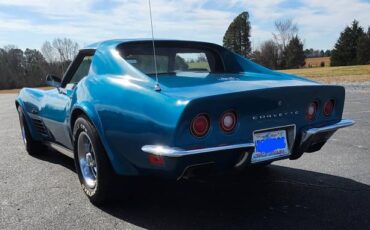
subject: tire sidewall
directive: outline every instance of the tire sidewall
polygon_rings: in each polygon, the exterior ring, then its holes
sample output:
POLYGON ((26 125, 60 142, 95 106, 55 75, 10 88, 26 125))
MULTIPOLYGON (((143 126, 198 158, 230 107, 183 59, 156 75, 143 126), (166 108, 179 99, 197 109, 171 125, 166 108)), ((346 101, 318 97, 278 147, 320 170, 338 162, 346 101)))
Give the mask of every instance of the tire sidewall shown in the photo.
POLYGON ((75 121, 73 132, 75 165, 81 186, 85 194, 87 195, 91 202, 97 205, 101 204, 108 200, 108 196, 111 191, 113 186, 112 183, 114 183, 115 174, 112 170, 110 162, 108 158, 105 150, 101 142, 98 134, 96 129, 86 116, 81 116, 75 121), (94 188, 87 186, 82 174, 78 158, 78 137, 84 132, 90 139, 94 153, 97 169, 96 180, 96 184, 94 188))
POLYGON ((22 109, 19 105, 17 109, 18 113, 19 119, 21 129, 22 141, 24 144, 27 150, 28 146, 29 140, 28 141, 29 138, 27 134, 28 129, 27 129, 25 120, 22 109))
POLYGON ((74 135, 73 133, 74 141, 74 153, 76 169, 79 179, 82 188, 85 194, 89 197, 94 197, 99 188, 99 184, 100 180, 99 181, 100 164, 99 160, 97 156, 98 155, 96 143, 96 139, 90 123, 84 118, 78 118, 75 123, 74 128, 74 135), (96 159, 97 169, 96 184, 94 188, 90 188, 86 183, 82 174, 78 156, 78 144, 77 144, 79 137, 82 133, 85 133, 90 139, 95 153, 96 159))
POLYGON ((22 130, 22 126, 24 130, 24 138, 22 133, 22 141, 25 146, 27 152, 31 155, 37 155, 42 154, 45 150, 44 146, 41 143, 34 140, 33 139, 30 132, 28 124, 26 120, 25 115, 21 106, 18 106, 17 110, 18 110, 19 119, 21 128, 21 132, 23 132, 22 130))

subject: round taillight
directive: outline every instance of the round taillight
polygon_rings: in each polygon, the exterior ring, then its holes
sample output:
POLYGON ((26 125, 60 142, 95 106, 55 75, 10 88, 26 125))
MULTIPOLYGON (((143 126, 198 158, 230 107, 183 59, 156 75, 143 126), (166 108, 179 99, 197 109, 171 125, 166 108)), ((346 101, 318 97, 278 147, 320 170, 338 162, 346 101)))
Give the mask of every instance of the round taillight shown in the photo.
POLYGON ((233 112, 225 112, 221 117, 220 121, 220 125, 223 131, 227 132, 231 132, 235 127, 237 123, 237 117, 235 113, 233 112))
POLYGON ((202 137, 206 135, 210 127, 209 122, 208 116, 204 114, 199 114, 192 120, 191 125, 191 131, 194 136, 198 137, 202 137))
POLYGON ((318 105, 318 103, 317 102, 313 102, 309 104, 306 114, 306 118, 309 120, 314 120, 315 118, 318 105))
POLYGON ((335 102, 332 98, 331 100, 328 100, 324 105, 323 112, 325 116, 330 116, 332 113, 334 109, 335 102))

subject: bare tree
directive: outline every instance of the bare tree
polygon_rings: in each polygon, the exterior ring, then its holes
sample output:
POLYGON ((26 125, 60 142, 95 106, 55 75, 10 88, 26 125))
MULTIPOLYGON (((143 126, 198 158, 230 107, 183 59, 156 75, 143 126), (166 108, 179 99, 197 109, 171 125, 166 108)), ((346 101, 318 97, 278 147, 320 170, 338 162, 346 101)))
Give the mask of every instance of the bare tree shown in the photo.
POLYGON ((292 39, 292 38, 297 36, 298 32, 298 28, 296 24, 294 24, 292 19, 286 19, 284 20, 279 20, 275 21, 275 25, 276 33, 273 33, 273 36, 274 40, 278 47, 278 52, 277 67, 278 69, 282 69, 286 68, 286 62, 285 51, 288 44, 292 39))
POLYGON ((54 48, 49 41, 45 41, 42 46, 41 49, 41 51, 44 57, 48 63, 54 63, 56 62, 58 58, 54 48))
POLYGON ((51 63, 56 62, 68 62, 72 61, 77 54, 79 49, 79 47, 78 43, 68 38, 57 38, 52 41, 53 42, 45 41, 41 48, 42 53, 46 60, 51 63))
POLYGON ((285 49, 288 43, 293 37, 297 35, 298 31, 298 28, 296 24, 294 24, 292 19, 284 19, 286 20, 281 20, 275 21, 275 25, 276 33, 273 33, 274 40, 283 48, 281 49, 285 49))
POLYGON ((53 40, 52 45, 59 55, 59 61, 64 62, 72 61, 76 55, 79 49, 79 47, 78 43, 75 42, 70 39, 66 38, 62 39, 58 38, 53 40))
POLYGON ((77 54, 79 49, 78 43, 70 39, 66 38, 56 38, 51 42, 47 41, 42 45, 41 50, 42 53, 48 63, 50 68, 49 73, 54 74, 58 76, 62 76, 68 67, 71 62, 77 54))

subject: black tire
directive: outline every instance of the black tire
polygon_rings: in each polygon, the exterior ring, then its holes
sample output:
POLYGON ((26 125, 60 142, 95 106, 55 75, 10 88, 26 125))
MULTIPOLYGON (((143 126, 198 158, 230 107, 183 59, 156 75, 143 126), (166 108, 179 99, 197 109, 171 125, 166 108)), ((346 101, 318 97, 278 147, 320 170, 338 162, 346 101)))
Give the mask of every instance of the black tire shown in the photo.
POLYGON ((30 155, 34 156, 43 154, 46 150, 47 149, 45 145, 38 141, 35 141, 32 137, 30 132, 29 127, 26 120, 24 116, 23 110, 22 110, 21 106, 17 106, 19 107, 17 108, 20 122, 22 137, 23 142, 28 153, 30 155))
POLYGON ((113 170, 109 160, 95 128, 86 116, 81 116, 76 120, 73 131, 74 141, 74 153, 76 169, 82 189, 93 205, 102 205, 108 201, 108 196, 111 196, 114 191, 114 183, 117 183, 117 176, 113 170), (81 152, 83 148, 79 143, 79 139, 81 143, 82 138, 87 138, 91 144, 91 150, 93 157, 89 160, 86 155, 85 162, 84 164, 84 159, 79 157, 86 153, 81 152), (86 169, 90 169, 92 177, 95 177, 95 185, 93 186, 88 182, 86 174, 86 169), (94 161, 95 167, 93 167, 87 162, 92 160, 94 161), (85 168, 84 174, 82 168, 85 168))

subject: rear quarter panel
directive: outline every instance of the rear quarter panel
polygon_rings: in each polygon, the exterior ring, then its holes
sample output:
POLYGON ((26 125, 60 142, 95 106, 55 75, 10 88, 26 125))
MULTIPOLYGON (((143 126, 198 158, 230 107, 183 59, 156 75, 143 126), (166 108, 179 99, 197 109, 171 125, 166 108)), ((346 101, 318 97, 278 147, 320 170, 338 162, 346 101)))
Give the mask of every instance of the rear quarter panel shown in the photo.
POLYGON ((176 129, 179 118, 185 106, 177 102, 179 101, 155 91, 151 88, 144 87, 128 77, 122 76, 104 75, 97 75, 86 78, 80 83, 76 92, 77 100, 73 108, 83 108, 83 110, 91 110, 86 114, 91 114, 103 144, 108 154, 113 166, 117 173, 126 175, 133 174, 137 174, 137 169, 141 167, 147 166, 148 160, 141 151, 141 147, 149 143, 155 143, 169 145, 174 142, 174 133, 176 129))

